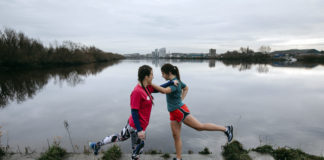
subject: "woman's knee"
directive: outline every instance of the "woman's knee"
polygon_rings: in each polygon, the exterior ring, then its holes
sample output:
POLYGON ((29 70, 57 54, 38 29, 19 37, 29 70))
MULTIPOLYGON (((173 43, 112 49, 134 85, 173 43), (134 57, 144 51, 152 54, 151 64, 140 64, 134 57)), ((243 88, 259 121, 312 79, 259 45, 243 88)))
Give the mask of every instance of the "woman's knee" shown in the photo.
POLYGON ((174 133, 173 131, 172 135, 174 139, 180 139, 180 133, 174 133))
POLYGON ((203 131, 204 129, 204 128, 203 124, 199 124, 201 125, 194 126, 193 128, 198 131, 203 131))

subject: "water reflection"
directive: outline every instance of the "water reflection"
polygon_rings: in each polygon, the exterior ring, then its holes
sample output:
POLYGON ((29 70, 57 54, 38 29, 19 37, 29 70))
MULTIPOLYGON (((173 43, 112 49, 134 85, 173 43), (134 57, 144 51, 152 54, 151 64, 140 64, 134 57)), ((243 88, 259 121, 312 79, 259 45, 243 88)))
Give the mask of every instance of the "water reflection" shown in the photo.
MULTIPOLYGON (((4 107, 11 101, 17 101, 19 104, 29 98, 31 98, 48 83, 49 79, 53 78, 56 83, 68 82, 66 83, 71 86, 75 86, 82 82, 84 77, 86 77, 89 75, 94 75, 100 72, 105 68, 119 62, 109 62, 111 63, 96 64, 92 64, 80 66, 64 68, 47 69, 39 70, 19 70, 11 71, 13 70, 0 71, 0 92, 1 90, 0 99, 0 108, 4 107)), ((148 59, 147 62, 153 64, 156 68, 160 68, 163 64, 168 63, 205 63, 208 61, 208 68, 215 68, 216 64, 219 63, 223 64, 226 66, 230 66, 240 71, 244 71, 251 70, 252 66, 256 66, 256 71, 259 73, 268 73, 270 70, 270 66, 275 67, 307 68, 314 68, 318 66, 318 64, 311 63, 291 62, 284 61, 280 62, 262 63, 253 63, 238 61, 231 61, 204 60, 200 59, 196 60, 184 59, 148 59)), ((139 63, 143 62, 143 60, 133 60, 128 63, 139 63)))
POLYGON ((85 77, 99 73, 105 68, 118 63, 117 61, 115 62, 103 63, 69 67, 48 69, 36 70, 0 70, 0 92, 1 90, 0 99, 0 108, 4 107, 13 101, 17 101, 17 103, 23 103, 26 99, 30 99, 47 84, 50 79, 54 79, 55 83, 59 83, 66 82, 70 86, 75 86, 81 83, 85 77))
POLYGON ((216 65, 216 60, 212 59, 210 59, 209 62, 209 66, 210 68, 214 68, 216 65))
MULTIPOLYGON (((22 95, 28 100, 29 85, 34 86, 31 92, 33 98, 20 104, 11 103, 4 109, 0 110, 0 124, 3 130, 9 132, 8 136, 10 140, 9 145, 13 147, 20 145, 30 146, 40 151, 45 151, 47 147, 47 138, 50 142, 54 136, 62 136, 62 146, 70 151, 74 151, 70 144, 68 135, 63 125, 64 120, 68 121, 74 145, 80 146, 78 152, 83 152, 83 146, 88 144, 88 141, 100 140, 107 135, 118 132, 125 124, 130 114, 129 103, 129 96, 132 90, 137 83, 137 68, 145 63, 153 67, 154 81, 157 85, 165 82, 160 72, 160 67, 165 63, 172 63, 179 67, 183 81, 188 85, 190 89, 185 100, 193 115, 202 122, 212 122, 222 125, 231 124, 235 126, 235 138, 244 144, 246 148, 256 147, 260 144, 270 144, 276 146, 288 146, 301 149, 312 154, 321 155, 324 144, 323 111, 324 88, 322 84, 324 80, 324 67, 315 65, 300 65, 282 62, 278 64, 269 63, 257 64, 238 62, 227 62, 203 60, 148 60, 123 60, 119 64, 102 71, 94 66, 84 70, 71 69, 62 71, 52 70, 40 75, 41 71, 35 72, 23 72, 19 74, 8 73, 6 80, 1 76, 1 85, 5 81, 8 87, 12 86, 14 81, 20 82, 11 93, 14 101, 15 96, 22 95), (18 80, 22 78, 28 79, 23 81, 18 80)), ((175 152, 169 123, 169 114, 166 108, 165 94, 154 94, 155 100, 147 133, 147 140, 145 150, 154 149, 171 153, 175 152)), ((191 150, 196 153, 206 147, 210 148, 213 153, 221 153, 221 146, 227 143, 223 133, 207 132, 198 132, 184 125, 182 129, 183 147, 184 152, 191 150)), ((129 141, 119 144, 125 153, 131 151, 129 141)))
POLYGON ((269 67, 265 64, 259 64, 257 68, 257 71, 260 73, 268 73, 269 71, 269 67))
MULTIPOLYGON (((252 70, 252 66, 256 66, 258 68, 256 69, 258 73, 268 73, 270 69, 269 66, 275 67, 279 67, 296 68, 308 68, 310 69, 319 66, 319 64, 309 63, 296 62, 282 61, 273 62, 263 63, 256 63, 237 61, 222 61, 217 63, 222 63, 226 65, 226 66, 230 66, 234 68, 236 68, 240 71, 252 70)), ((211 66, 211 62, 209 62, 210 67, 211 66)))

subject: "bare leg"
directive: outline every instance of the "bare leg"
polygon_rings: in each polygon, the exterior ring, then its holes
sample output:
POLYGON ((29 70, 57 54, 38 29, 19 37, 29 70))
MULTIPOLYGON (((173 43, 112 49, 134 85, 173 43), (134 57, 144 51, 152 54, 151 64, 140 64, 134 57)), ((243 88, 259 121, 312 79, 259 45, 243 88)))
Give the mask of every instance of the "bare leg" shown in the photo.
POLYGON ((225 132, 226 130, 227 129, 223 126, 221 126, 211 123, 203 123, 199 122, 195 117, 194 118, 191 114, 187 116, 183 122, 188 126, 195 129, 199 131, 221 131, 225 132))
POLYGON ((176 151, 177 156, 175 156, 179 159, 181 159, 182 146, 181 135, 181 123, 179 123, 176 121, 171 121, 170 123, 173 136, 175 145, 176 151))

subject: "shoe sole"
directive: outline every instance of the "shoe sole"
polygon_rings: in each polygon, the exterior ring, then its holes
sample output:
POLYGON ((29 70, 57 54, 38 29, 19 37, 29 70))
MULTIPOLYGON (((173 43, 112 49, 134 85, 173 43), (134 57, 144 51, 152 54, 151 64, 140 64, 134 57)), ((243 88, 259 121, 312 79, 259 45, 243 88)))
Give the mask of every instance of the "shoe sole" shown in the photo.
POLYGON ((233 126, 231 124, 230 128, 230 132, 231 130, 232 136, 231 141, 228 142, 231 142, 233 140, 234 136, 233 130, 233 126))

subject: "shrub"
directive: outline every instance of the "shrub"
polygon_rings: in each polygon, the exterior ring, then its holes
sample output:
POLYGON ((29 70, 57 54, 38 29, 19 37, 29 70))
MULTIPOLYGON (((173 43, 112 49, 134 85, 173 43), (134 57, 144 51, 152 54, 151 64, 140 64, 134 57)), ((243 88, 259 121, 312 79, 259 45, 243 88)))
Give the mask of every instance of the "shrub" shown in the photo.
POLYGON ((264 145, 264 146, 257 147, 257 148, 251 150, 262 154, 268 154, 272 155, 274 151, 272 147, 273 146, 268 145, 264 145))
POLYGON ((267 153, 271 155, 277 160, 324 160, 324 157, 320 157, 312 155, 310 155, 298 149, 294 149, 285 147, 280 147, 277 149, 273 149, 272 146, 268 145, 263 145, 265 146, 261 146, 251 150, 262 154, 267 153))
POLYGON ((248 154, 248 151, 244 150, 241 143, 237 141, 233 141, 232 143, 228 144, 226 144, 223 148, 222 154, 225 160, 251 160, 251 158, 248 154))
POLYGON ((63 157, 67 154, 66 150, 57 145, 54 145, 50 147, 46 152, 42 154, 40 158, 37 160, 59 160, 63 159, 63 157))
POLYGON ((165 159, 169 159, 170 158, 170 154, 168 153, 164 153, 161 157, 165 159))
POLYGON ((1 146, 0 148, 0 160, 2 160, 6 153, 5 152, 1 146))
POLYGON ((121 148, 118 145, 114 145, 110 148, 105 152, 104 151, 104 156, 101 158, 104 160, 119 160, 117 159, 121 158, 122 154, 121 148))
POLYGON ((204 150, 199 152, 199 154, 205 154, 203 155, 211 154, 211 153, 207 147, 205 147, 204 150))

